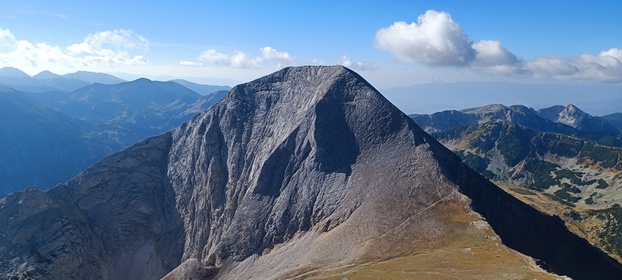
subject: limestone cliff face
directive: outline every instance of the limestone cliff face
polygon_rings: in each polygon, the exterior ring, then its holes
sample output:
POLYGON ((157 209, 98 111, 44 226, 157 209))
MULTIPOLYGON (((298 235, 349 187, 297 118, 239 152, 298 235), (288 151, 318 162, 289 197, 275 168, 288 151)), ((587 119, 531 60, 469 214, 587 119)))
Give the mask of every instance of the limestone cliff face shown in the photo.
POLYGON ((520 251, 544 260, 557 272, 579 278, 620 276, 619 267, 549 218, 514 199, 469 169, 454 155, 426 134, 357 74, 341 66, 287 68, 249 83, 234 87, 225 99, 172 132, 142 142, 125 151, 106 158, 66 184, 44 193, 34 189, 12 195, 0 201, 0 274, 21 277, 103 279, 173 279, 200 278, 237 279, 300 278, 337 273, 354 266, 447 247, 462 242, 493 245, 495 254, 512 255, 523 272, 545 274, 536 267, 525 265, 530 259, 503 246, 492 229, 499 230, 500 238, 520 251), (564 254, 551 256, 561 243, 566 241, 564 254), (491 228, 473 208, 490 220, 491 228), (553 253, 541 252, 540 247, 553 253))

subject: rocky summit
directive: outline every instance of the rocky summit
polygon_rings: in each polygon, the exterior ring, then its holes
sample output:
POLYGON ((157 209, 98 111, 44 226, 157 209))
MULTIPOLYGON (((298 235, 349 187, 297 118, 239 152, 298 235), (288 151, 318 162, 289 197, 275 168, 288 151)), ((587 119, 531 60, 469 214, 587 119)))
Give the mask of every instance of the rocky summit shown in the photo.
POLYGON ((81 279, 216 279, 342 278, 471 279, 558 279, 561 274, 577 279, 619 279, 622 275, 619 264, 565 229, 558 218, 544 215, 509 195, 464 165, 460 159, 429 136, 356 73, 341 66, 287 68, 251 82, 234 87, 223 100, 171 132, 145 140, 92 166, 75 178, 46 192, 34 189, 12 194, 0 201, 0 274, 2 278, 81 279))

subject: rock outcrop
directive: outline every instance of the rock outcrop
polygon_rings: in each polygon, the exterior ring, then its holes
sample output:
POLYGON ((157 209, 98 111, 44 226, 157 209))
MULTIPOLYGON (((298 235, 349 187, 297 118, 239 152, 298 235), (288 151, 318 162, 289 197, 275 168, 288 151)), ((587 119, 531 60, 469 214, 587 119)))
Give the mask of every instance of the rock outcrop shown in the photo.
POLYGON ((609 132, 615 134, 619 133, 619 130, 602 118, 592 116, 584 112, 572 104, 565 106, 558 105, 538 110, 538 113, 543 117, 552 121, 565 124, 580 130, 595 132, 609 132))
MULTIPOLYGON (((510 274, 530 278, 551 278, 529 258, 504 246, 499 239, 512 248, 546 262, 552 271, 579 279, 618 278, 622 276, 620 265, 569 232, 554 218, 546 216, 515 199, 464 165, 460 159, 429 136, 357 74, 341 66, 287 68, 251 82, 234 87, 224 99, 172 132, 140 142, 127 150, 104 159, 67 183, 44 193, 34 189, 14 194, 0 201, 0 272, 3 276, 88 279, 167 279, 202 278, 233 279, 302 278, 340 274, 362 265, 453 248, 473 257, 472 247, 480 250, 487 264, 511 263, 517 269, 510 274)), ((498 271, 488 271, 484 277, 497 279, 509 276, 498 271)), ((450 263, 446 273, 456 273, 450 263)))

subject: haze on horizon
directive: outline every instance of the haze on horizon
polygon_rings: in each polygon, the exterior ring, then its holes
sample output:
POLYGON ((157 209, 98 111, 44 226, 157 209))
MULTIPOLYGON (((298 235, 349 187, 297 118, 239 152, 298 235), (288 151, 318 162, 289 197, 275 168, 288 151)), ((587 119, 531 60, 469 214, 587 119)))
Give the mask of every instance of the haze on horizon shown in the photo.
MULTIPOLYGON (((494 103, 513 101, 530 102, 531 96, 555 85, 584 89, 574 94, 585 99, 587 95, 610 102, 622 86, 622 38, 615 29, 622 24, 618 13, 622 8, 622 1, 604 1, 591 5, 573 2, 535 1, 504 3, 493 1, 433 3, 429 2, 397 1, 390 3, 362 3, 353 1, 298 3, 280 1, 235 3, 195 2, 156 3, 108 1, 104 3, 52 3, 40 1, 4 2, 0 17, 0 67, 15 67, 33 75, 45 70, 60 74, 81 71, 105 72, 127 79, 142 77, 160 80, 182 78, 195 82, 232 85, 251 80, 286 66, 314 64, 340 64, 355 70, 380 90, 416 85, 484 82, 494 84, 524 85, 535 90, 531 95, 504 90, 489 95, 483 102, 494 103), (608 89, 607 96, 598 95, 604 87, 608 89)), ((421 111, 434 104, 446 102, 448 96, 431 92, 424 96, 402 92, 392 100, 408 113, 430 113, 421 111), (418 110, 409 104, 416 102, 421 105, 418 110)), ((559 101, 560 94, 540 95, 543 105, 576 102, 572 97, 559 101)), ((464 97, 474 92, 465 89, 448 109, 457 106, 467 107, 479 105, 464 97)))

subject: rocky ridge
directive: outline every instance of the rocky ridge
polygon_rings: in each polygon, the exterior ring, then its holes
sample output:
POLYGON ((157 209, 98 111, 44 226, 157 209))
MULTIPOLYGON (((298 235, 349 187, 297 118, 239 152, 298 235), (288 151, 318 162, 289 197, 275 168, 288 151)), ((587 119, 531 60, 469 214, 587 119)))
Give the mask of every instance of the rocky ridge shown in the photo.
POLYGON ((488 123, 511 123, 523 126, 535 130, 545 132, 563 134, 598 143, 604 145, 622 147, 622 137, 617 128, 604 119, 592 116, 582 111, 573 105, 563 106, 555 106, 543 109, 537 111, 531 108, 521 105, 506 106, 499 104, 493 104, 484 106, 459 110, 450 110, 423 115, 411 115, 411 118, 427 132, 431 133, 488 123))

